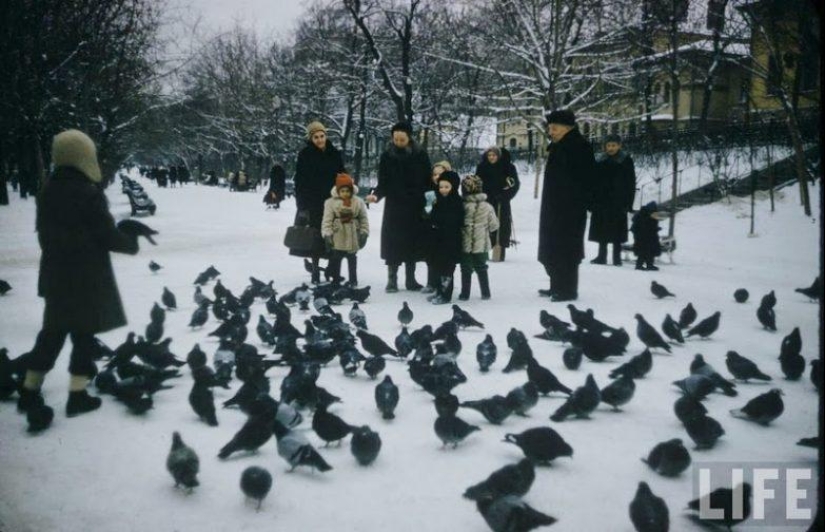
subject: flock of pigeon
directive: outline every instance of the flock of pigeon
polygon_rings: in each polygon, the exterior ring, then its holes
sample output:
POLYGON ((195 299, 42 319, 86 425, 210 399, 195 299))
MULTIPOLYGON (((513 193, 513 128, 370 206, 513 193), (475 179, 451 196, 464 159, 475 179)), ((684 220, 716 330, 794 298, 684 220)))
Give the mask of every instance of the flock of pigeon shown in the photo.
MULTIPOLYGON (((362 305, 370 296, 370 287, 357 288, 331 284, 301 285, 280 296, 272 285, 253 278, 238 297, 219 281, 220 272, 211 266, 196 277, 193 299, 196 305, 188 326, 201 331, 212 315, 220 324, 206 335, 219 343, 211 361, 197 343, 183 360, 172 353, 165 329, 166 311, 178 308, 176 297, 167 287, 152 308, 143 336, 130 331, 124 343, 112 350, 100 341, 98 360, 105 361, 94 382, 100 394, 111 396, 135 414, 144 414, 153 407, 153 396, 171 387, 185 365, 192 378, 188 400, 194 413, 208 426, 220 426, 213 388, 235 391, 220 407, 239 409, 248 417, 221 448, 216 458, 224 460, 236 453, 253 453, 275 437, 277 452, 291 470, 301 467, 327 473, 332 467, 305 436, 305 417, 311 412, 311 429, 326 446, 350 439, 351 454, 360 466, 370 466, 383 448, 380 434, 368 425, 351 424, 332 412, 341 398, 317 383, 322 370, 339 365, 345 376, 355 376, 359 370, 378 383, 373 387, 375 405, 383 420, 393 420, 401 393, 389 374, 380 379, 388 358, 406 363, 411 380, 432 397, 435 409, 432 430, 444 447, 455 448, 482 428, 460 417, 460 409, 474 410, 490 424, 501 425, 511 416, 526 416, 543 395, 564 396, 564 401, 549 415, 553 426, 545 422, 518 433, 507 433, 503 442, 517 446, 524 456, 519 462, 502 467, 464 491, 493 532, 529 530, 554 523, 557 519, 533 508, 522 499, 535 481, 535 469, 574 454, 571 446, 553 427, 570 418, 588 418, 602 402, 618 411, 633 399, 637 384, 652 370, 655 351, 671 352, 672 346, 694 337, 709 338, 720 328, 721 311, 700 319, 689 302, 675 319, 667 313, 659 331, 638 313, 635 335, 647 348, 610 372, 612 382, 600 388, 590 373, 582 386, 569 388, 534 356, 527 335, 513 327, 505 337, 509 355, 503 373, 524 372, 525 382, 502 395, 462 401, 452 392, 469 379, 456 362, 464 349, 459 333, 468 328, 484 329, 484 325, 459 306, 452 305, 452 318, 438 326, 425 325, 411 330, 415 312, 405 301, 396 315, 402 331, 390 342, 371 332, 362 305), (272 323, 262 313, 255 327, 256 340, 248 337, 254 302, 263 302, 272 323), (282 371, 277 391, 268 372, 275 367, 282 371), (350 304, 347 320, 335 309, 350 304), (303 326, 295 327, 296 311, 301 313, 303 326), (213 282, 210 298, 203 288, 213 282), (256 345, 272 350, 262 355, 256 345)), ((672 383, 683 393, 672 408, 696 449, 712 449, 725 432, 721 422, 710 416, 702 401, 715 392, 737 397, 739 383, 773 380, 756 363, 732 350, 725 357, 730 380, 696 354, 685 377, 672 383)), ((568 304, 569 319, 540 310, 538 339, 565 344, 562 360, 567 369, 577 370, 585 358, 594 363, 625 355, 630 339, 628 332, 598 320, 592 309, 582 310, 568 304)), ((646 482, 641 482, 628 510, 631 522, 638 531, 660 531, 669 529, 669 509, 646 482)), ((166 465, 176 485, 190 491, 197 488, 200 460, 196 450, 174 431, 166 465)), ((691 464, 690 452, 680 438, 657 443, 643 460, 655 473, 670 477, 682 474, 691 464)), ((767 426, 784 412, 781 388, 775 388, 730 411, 732 416, 767 426)), ((791 381, 800 379, 807 368, 798 327, 781 341, 778 369, 791 381)), ((260 506, 273 486, 273 475, 263 467, 246 467, 240 478, 241 491, 260 506)), ((720 488, 709 494, 713 507, 726 509, 718 523, 729 528, 749 517, 747 497, 744 516, 733 516, 732 488, 720 488)), ((20 380, 5 350, 0 350, 0 392, 5 399, 12 395, 20 380)), ((474 349, 480 373, 490 372, 500 353, 490 333, 474 349)), ((765 329, 776 331, 776 297, 773 291, 763 297, 755 316, 765 329)), ((810 360, 810 379, 819 391, 822 379, 819 360, 810 360)), ((796 290, 812 299, 821 299, 820 278, 810 287, 796 290)), ((674 296, 667 288, 653 281, 650 291, 658 299, 674 296)), ((739 288, 733 296, 740 303, 748 300, 748 291, 739 288)), ((800 445, 819 446, 818 438, 802 438, 800 445)), ((150 261, 150 271, 159 272, 163 266, 150 261)), ((700 502, 694 499, 687 507, 698 511, 700 502)))

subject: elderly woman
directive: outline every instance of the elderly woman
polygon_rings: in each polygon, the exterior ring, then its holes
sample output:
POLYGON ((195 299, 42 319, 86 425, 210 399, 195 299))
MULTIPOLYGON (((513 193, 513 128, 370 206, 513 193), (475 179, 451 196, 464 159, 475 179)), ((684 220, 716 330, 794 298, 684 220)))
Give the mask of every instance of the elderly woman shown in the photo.
MULTIPOLYGON (((307 141, 305 146, 298 154, 294 183, 297 208, 295 224, 306 224, 320 231, 324 212, 324 203, 329 197, 330 191, 335 185, 336 175, 345 171, 341 152, 333 146, 332 142, 327 138, 325 125, 316 121, 307 125, 307 141)), ((319 260, 326 255, 322 247, 307 253, 291 250, 290 254, 297 256, 309 256, 312 261, 311 281, 316 284, 320 282, 319 260)))
POLYGON ((486 150, 476 170, 476 175, 481 178, 484 190, 487 195, 487 202, 491 204, 499 220, 499 230, 491 234, 491 241, 493 245, 500 245, 501 249, 500 259, 504 261, 506 249, 511 245, 512 229, 512 214, 510 202, 519 190, 520 183, 516 167, 511 163, 509 151, 493 146, 486 150))
POLYGON ((387 203, 384 210, 381 234, 381 257, 388 265, 388 280, 386 292, 398 292, 398 270, 401 263, 405 264, 405 286, 408 291, 419 291, 423 287, 415 279, 416 261, 423 259, 423 244, 424 226, 422 215, 425 205, 425 192, 431 189, 431 164, 427 153, 413 141, 411 127, 408 123, 402 122, 392 126, 392 141, 381 155, 378 174, 378 185, 366 199, 368 203, 375 203, 386 197, 387 203))

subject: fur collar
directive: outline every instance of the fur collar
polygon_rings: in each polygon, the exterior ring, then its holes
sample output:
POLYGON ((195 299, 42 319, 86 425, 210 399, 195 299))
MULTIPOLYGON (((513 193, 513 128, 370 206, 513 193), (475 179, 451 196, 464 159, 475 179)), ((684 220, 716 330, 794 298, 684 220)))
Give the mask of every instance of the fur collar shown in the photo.
POLYGON ((487 201, 487 194, 483 193, 472 194, 468 195, 463 198, 465 202, 479 203, 487 201))
MULTIPOLYGON (((331 190, 330 194, 332 198, 340 199, 337 188, 334 185, 331 190)), ((352 199, 354 200, 357 196, 359 189, 357 185, 353 185, 353 194, 352 199)))

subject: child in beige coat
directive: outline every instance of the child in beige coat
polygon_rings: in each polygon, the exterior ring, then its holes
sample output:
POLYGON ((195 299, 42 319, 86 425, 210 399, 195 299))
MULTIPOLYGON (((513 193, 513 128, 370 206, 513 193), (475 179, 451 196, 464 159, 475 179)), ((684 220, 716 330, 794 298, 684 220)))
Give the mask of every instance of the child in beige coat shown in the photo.
POLYGON ((348 174, 337 174, 335 181, 335 185, 331 192, 331 197, 325 201, 323 217, 321 227, 321 234, 324 239, 330 255, 327 271, 327 275, 333 283, 340 283, 342 279, 340 272, 342 259, 346 258, 348 265, 348 285, 357 287, 357 258, 356 253, 365 246, 369 232, 369 226, 365 203, 357 195, 358 189, 354 184, 353 180, 348 174))

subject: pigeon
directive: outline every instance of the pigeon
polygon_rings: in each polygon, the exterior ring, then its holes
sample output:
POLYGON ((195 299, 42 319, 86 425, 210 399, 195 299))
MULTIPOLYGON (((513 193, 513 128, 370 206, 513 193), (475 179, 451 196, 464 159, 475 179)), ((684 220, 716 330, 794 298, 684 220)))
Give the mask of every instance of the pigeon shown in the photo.
POLYGON ((269 492, 273 483, 272 475, 266 469, 256 466, 249 466, 241 473, 240 485, 241 489, 245 496, 257 501, 257 505, 256 510, 260 510, 262 502, 269 492))
POLYGON ((439 415, 434 423, 434 430, 437 436, 442 442, 442 447, 446 447, 449 443, 454 448, 471 434, 476 431, 480 430, 480 427, 470 424, 453 414, 454 415, 439 415))
POLYGON ((398 358, 406 358, 413 350, 415 346, 413 340, 406 327, 402 327, 401 333, 395 338, 394 343, 397 353, 398 358))
POLYGON ((651 281, 650 290, 653 295, 658 299, 661 299, 669 296, 671 297, 675 297, 675 294, 671 293, 666 287, 660 284, 659 284, 655 280, 651 281))
POLYGON ((443 394, 436 395, 434 399, 435 408, 438 416, 445 417, 453 416, 457 413, 459 406, 459 401, 457 397, 450 393, 441 393, 443 394))
POLYGON ((629 515, 634 527, 637 532, 667 532, 669 529, 669 512, 664 499, 653 494, 646 482, 640 482, 635 495, 629 506, 629 515))
POLYGON ((795 292, 803 294, 811 300, 822 300, 822 281, 821 276, 817 276, 817 277, 809 287, 803 288, 796 288, 795 292))
POLYGON ((272 437, 272 419, 264 415, 250 415, 246 422, 242 427, 233 437, 219 452, 218 457, 222 459, 226 459, 233 453, 239 451, 254 451, 266 443, 272 437))
POLYGON ((572 447, 553 429, 549 427, 536 427, 527 430, 519 434, 506 434, 504 442, 515 444, 521 449, 525 457, 536 464, 548 465, 557 458, 562 457, 572 457, 573 453, 572 447))
POLYGON ((764 329, 771 331, 777 331, 776 322, 776 317, 775 312, 773 308, 762 305, 757 309, 756 314, 758 320, 764 329))
POLYGON ((620 411, 619 407, 629 402, 632 398, 635 392, 635 383, 632 377, 623 375, 609 384, 601 390, 601 401, 612 406, 615 411, 620 411))
POLYGON ((665 319, 662 324, 662 330, 667 337, 676 342, 682 344, 684 343, 684 339, 680 329, 677 322, 669 315, 671 314, 666 314, 665 319))
POLYGON ((520 338, 514 341, 511 348, 512 350, 510 358, 507 364, 502 371, 505 373, 516 371, 526 368, 529 361, 533 356, 532 351, 526 339, 520 338))
POLYGON ((365 313, 360 309, 359 304, 355 302, 352 307, 350 311, 348 316, 350 323, 358 329, 368 330, 367 322, 365 313))
POLYGON ((290 464, 290 472, 298 466, 307 466, 318 470, 324 472, 331 470, 332 468, 302 434, 297 432, 292 431, 276 420, 272 424, 272 429, 277 440, 277 446, 278 454, 290 464))
POLYGON ((648 466, 662 476, 670 477, 674 477, 679 475, 689 467, 691 463, 691 458, 689 452, 684 446, 681 439, 675 438, 658 444, 651 450, 646 459, 642 459, 648 466))
POLYGON ((690 366, 690 371, 692 375, 701 375, 710 378, 716 388, 720 389, 725 395, 733 397, 738 395, 735 384, 721 376, 711 365, 706 362, 701 354, 696 354, 690 366))
POLYGON ((0 279, 0 296, 5 296, 12 288, 12 287, 7 281, 0 279))
POLYGON ((348 288, 348 295, 349 299, 360 304, 364 303, 370 296, 371 287, 369 286, 359 288, 353 287, 348 288))
POLYGON ((527 416, 527 412, 538 403, 539 393, 535 384, 529 381, 523 385, 515 387, 508 393, 506 397, 514 413, 521 416, 527 416))
POLYGON ((161 301, 167 309, 174 310, 177 308, 176 299, 174 295, 168 288, 164 287, 164 289, 161 297, 161 301))
POLYGON ((448 320, 439 325, 433 332, 432 337, 432 341, 441 340, 445 340, 449 336, 457 336, 460 330, 460 329, 456 323, 450 320, 448 320))
POLYGON ((661 348, 670 353, 671 351, 671 347, 651 325, 646 321, 642 315, 637 313, 634 318, 637 320, 637 326, 636 333, 638 338, 650 349, 657 348, 661 348))
POLYGON ((479 400, 467 401, 461 402, 459 406, 472 409, 481 413, 490 424, 500 425, 513 411, 511 404, 504 396, 498 395, 492 397, 479 400))
POLYGON ((633 357, 626 363, 613 370, 609 374, 610 378, 618 378, 619 376, 626 375, 635 379, 643 378, 652 368, 652 355, 649 349, 647 347, 643 352, 633 357))
POLYGON ((523 496, 528 492, 535 479, 535 469, 532 461, 524 457, 517 463, 504 466, 490 474, 486 479, 466 489, 463 495, 467 499, 479 501, 489 498, 496 498, 508 495, 523 496))
POLYGON ((690 437, 696 445, 696 449, 709 449, 713 447, 717 441, 725 432, 720 423, 712 417, 705 415, 686 418, 683 423, 690 437))
POLYGON ((740 288, 734 291, 734 300, 738 303, 746 303, 749 297, 749 293, 745 288, 740 288))
POLYGON ((673 384, 680 388, 685 395, 688 395, 698 400, 702 400, 708 395, 716 389, 716 385, 713 379, 708 376, 700 374, 695 374, 680 380, 673 381, 673 384))
POLYGON ((156 230, 152 229, 143 223, 132 219, 120 220, 116 225, 118 230, 136 238, 142 236, 146 238, 152 245, 157 245, 156 241, 153 238, 153 236, 159 234, 156 230))
POLYGON ((711 335, 718 329, 721 315, 721 312, 717 311, 709 317, 702 320, 689 330, 686 335, 688 337, 695 335, 705 338, 709 337, 711 335))
POLYGON ((267 322, 263 315, 259 315, 259 320, 256 326, 256 332, 262 344, 274 345, 275 341, 275 337, 274 330, 273 326, 267 322))
POLYGON ((158 305, 156 301, 150 311, 150 322, 157 322, 161 324, 165 322, 166 313, 164 309, 158 305))
POLYGON ((802 341, 799 327, 795 327, 792 332, 785 337, 781 343, 780 356, 783 356, 795 354, 797 355, 801 353, 802 345, 802 341))
POLYGON ((199 273, 195 280, 193 284, 197 285, 198 287, 207 284, 211 279, 211 277, 206 273, 208 272, 202 272, 200 273, 199 273))
POLYGON ((476 352, 476 358, 481 372, 487 372, 492 364, 495 362, 497 355, 497 347, 493 341, 491 335, 487 334, 482 342, 477 345, 476 352))
POLYGON ((208 319, 208 304, 203 304, 196 309, 193 313, 189 322, 188 327, 193 328, 197 327, 200 328, 205 324, 208 319))
POLYGON ((801 438, 798 442, 797 440, 797 445, 807 447, 818 449, 820 446, 820 440, 818 436, 813 436, 815 437, 811 437, 801 438))
POLYGON ((413 311, 409 308, 408 304, 405 300, 402 304, 402 307, 397 314, 397 318, 399 322, 402 326, 408 326, 412 321, 414 316, 413 311))
POLYGON ((199 460, 195 451, 184 443, 179 433, 176 430, 173 434, 173 440, 171 449, 167 457, 166 466, 175 481, 175 487, 182 485, 191 492, 199 483, 197 479, 197 475, 199 470, 199 460))
POLYGON ((367 466, 374 462, 380 451, 382 444, 380 436, 377 432, 371 430, 370 426, 363 426, 354 428, 352 432, 351 445, 351 452, 360 466, 367 466))
POLYGON ((695 321, 697 317, 697 313, 692 304, 693 303, 688 303, 680 312, 678 324, 681 329, 685 329, 691 325, 695 321))
POLYGON ((552 371, 540 365, 536 359, 532 356, 528 359, 527 366, 527 375, 530 382, 534 383, 538 391, 545 396, 553 392, 560 392, 569 396, 573 391, 561 383, 552 371))
POLYGON ((760 302, 760 307, 764 307, 772 309, 776 306, 777 300, 775 295, 775 291, 771 290, 769 293, 763 296, 760 302))
POLYGON ((354 427, 348 424, 335 414, 329 413, 324 405, 318 405, 313 416, 312 423, 312 428, 316 433, 320 439, 324 441, 326 446, 334 442, 339 442, 353 431, 354 427))
POLYGON ((377 408, 382 414, 383 419, 395 419, 394 411, 399 401, 399 392, 398 388, 394 383, 390 375, 386 375, 383 381, 376 386, 374 395, 377 408))
POLYGON ((565 349, 563 353, 562 358, 564 364, 567 369, 573 370, 577 370, 580 366, 583 356, 583 352, 581 348, 576 346, 572 346, 565 349))
MULTIPOLYGON (((375 379, 386 367, 386 362, 383 357, 379 356, 374 356, 365 360, 363 366, 365 371, 371 379, 375 379)), ((353 349, 349 352, 358 352, 353 349)))
POLYGON ((775 388, 750 400, 745 406, 740 409, 734 409, 729 412, 735 417, 752 421, 760 424, 766 426, 772 421, 779 417, 784 412, 784 403, 781 396, 784 395, 780 389, 775 388))
POLYGON ((514 495, 506 495, 498 498, 486 498, 476 501, 477 509, 493 532, 508 532, 513 531, 526 532, 542 526, 549 526, 556 522, 555 518, 534 509, 520 498, 514 495))
POLYGON ((798 380, 804 372, 805 366, 805 359, 799 354, 792 354, 782 354, 778 357, 780 362, 780 367, 787 380, 798 380))
POLYGON ((579 418, 588 418, 590 413, 593 412, 601 401, 601 393, 591 373, 587 375, 585 385, 574 390, 570 396, 549 418, 554 421, 560 422, 573 415, 579 418))
POLYGON ((188 397, 189 403, 196 414, 210 426, 218 426, 213 394, 208 384, 201 381, 195 381, 192 389, 188 397))
POLYGON ((820 391, 823 378, 822 370, 820 360, 814 359, 810 361, 811 368, 809 377, 812 383, 817 390, 820 391))
POLYGON ((472 317, 468 312, 463 310, 457 305, 452 305, 453 314, 452 319, 460 328, 477 327, 484 329, 484 325, 472 317))
POLYGON ((147 326, 145 332, 146 343, 147 342, 151 344, 157 343, 162 338, 164 330, 163 321, 151 321, 147 326))
POLYGON ((727 488, 719 488, 704 496, 700 499, 693 500, 688 503, 688 508, 700 513, 695 518, 703 524, 722 525, 731 531, 731 527, 745 520, 750 516, 751 508, 751 499, 752 489, 750 484, 742 483, 733 489, 727 488), (711 508, 723 511, 721 517, 716 517, 718 511, 710 515, 703 515, 702 508, 711 508), (705 503, 701 499, 708 499, 705 503))
POLYGON ((155 273, 161 269, 163 269, 161 265, 152 260, 149 261, 148 268, 149 268, 151 272, 155 273))
POLYGON ((544 310, 540 310, 539 319, 541 326, 546 330, 544 331, 551 330, 555 331, 558 330, 564 330, 569 329, 570 323, 566 322, 551 314, 544 310))
POLYGON ((728 351, 726 357, 726 365, 729 372, 733 375, 735 379, 742 380, 746 382, 750 379, 766 381, 772 380, 771 377, 761 372, 756 364, 747 358, 734 351, 728 351))
POLYGON ((374 356, 389 355, 393 355, 397 356, 398 352, 385 343, 382 339, 363 330, 357 330, 356 335, 359 339, 364 350, 374 356))
POLYGON ((674 406, 674 412, 678 419, 683 423, 692 418, 704 416, 707 414, 707 410, 700 401, 700 400, 691 395, 685 394, 675 401, 674 406))

